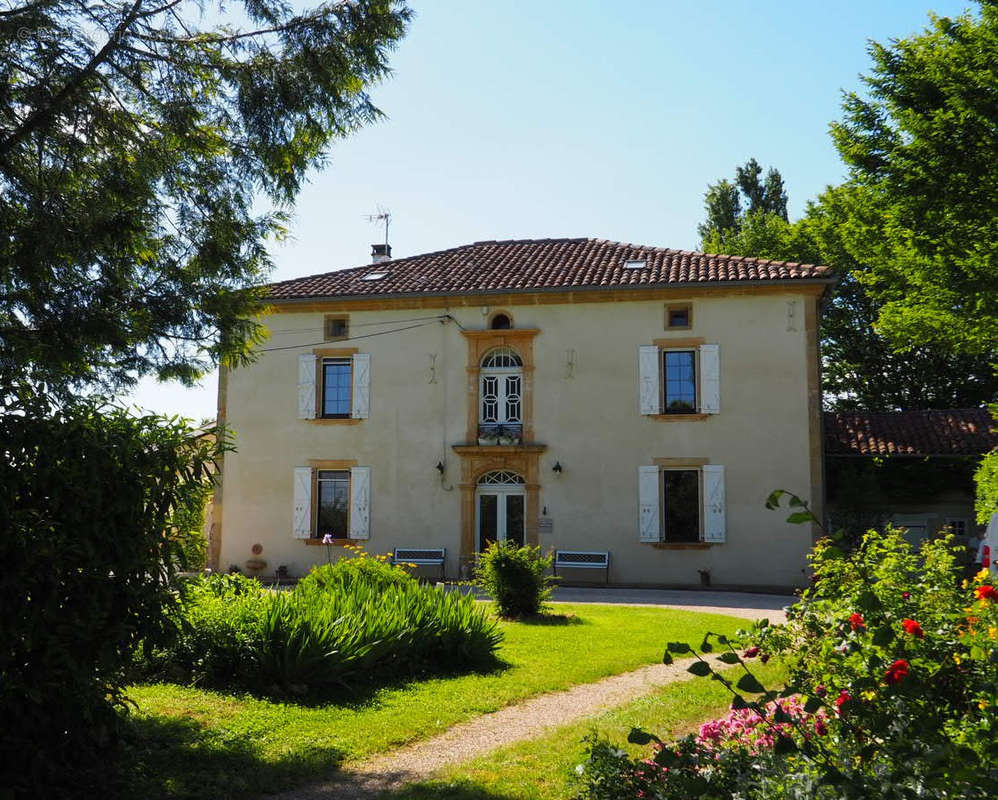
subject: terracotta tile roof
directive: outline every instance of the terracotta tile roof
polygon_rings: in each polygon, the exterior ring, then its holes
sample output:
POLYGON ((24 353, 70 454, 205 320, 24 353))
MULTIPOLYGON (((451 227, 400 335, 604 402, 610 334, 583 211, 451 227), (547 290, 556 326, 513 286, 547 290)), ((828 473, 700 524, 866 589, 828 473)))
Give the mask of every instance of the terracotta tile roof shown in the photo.
POLYGON ((887 413, 847 412, 841 413, 825 412, 825 455, 893 455, 916 456, 941 455, 974 455, 986 453, 998 446, 998 434, 992 430, 993 422, 987 409, 949 409, 945 410, 917 410, 887 413))
POLYGON ((268 297, 275 299, 421 294, 469 294, 577 288, 634 288, 683 283, 714 284, 733 281, 787 281, 830 280, 834 277, 829 267, 723 255, 713 255, 620 243, 598 239, 577 238, 477 242, 455 248, 270 284, 268 297), (626 268, 627 261, 645 261, 643 268, 626 268))

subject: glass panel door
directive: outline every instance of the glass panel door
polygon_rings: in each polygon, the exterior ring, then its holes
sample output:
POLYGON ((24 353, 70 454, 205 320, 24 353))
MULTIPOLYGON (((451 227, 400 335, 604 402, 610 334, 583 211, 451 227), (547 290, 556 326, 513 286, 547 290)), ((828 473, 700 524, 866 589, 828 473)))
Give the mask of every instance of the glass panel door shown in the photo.
POLYGON ((521 547, 525 542, 525 494, 520 486, 490 487, 488 491, 478 493, 477 512, 478 552, 484 551, 490 542, 501 541, 510 541, 521 547))
POLYGON ((522 548, 524 542, 524 494, 507 494, 505 498, 506 504, 504 540, 514 542, 522 548))
POLYGON ((487 549, 489 542, 499 541, 499 497, 495 494, 481 494, 479 498, 478 517, 478 547, 480 553, 487 549))

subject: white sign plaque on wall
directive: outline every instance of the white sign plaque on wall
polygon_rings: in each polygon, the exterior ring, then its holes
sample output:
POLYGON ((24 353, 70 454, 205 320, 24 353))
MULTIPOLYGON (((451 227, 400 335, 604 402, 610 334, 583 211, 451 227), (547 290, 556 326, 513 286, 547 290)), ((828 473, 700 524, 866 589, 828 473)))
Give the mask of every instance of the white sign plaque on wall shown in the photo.
POLYGON ((538 533, 542 535, 551 535, 554 531, 554 521, 552 517, 541 517, 538 521, 538 533))

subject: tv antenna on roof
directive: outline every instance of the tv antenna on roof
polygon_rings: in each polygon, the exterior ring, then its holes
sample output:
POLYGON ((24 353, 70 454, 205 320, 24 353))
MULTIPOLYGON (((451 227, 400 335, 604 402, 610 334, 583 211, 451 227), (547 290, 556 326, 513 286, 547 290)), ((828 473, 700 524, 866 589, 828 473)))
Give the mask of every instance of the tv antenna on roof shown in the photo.
POLYGON ((388 209, 384 209, 379 205, 376 214, 365 215, 367 222, 379 224, 383 222, 385 231, 385 245, 387 246, 389 242, 389 227, 391 219, 391 213, 388 209))

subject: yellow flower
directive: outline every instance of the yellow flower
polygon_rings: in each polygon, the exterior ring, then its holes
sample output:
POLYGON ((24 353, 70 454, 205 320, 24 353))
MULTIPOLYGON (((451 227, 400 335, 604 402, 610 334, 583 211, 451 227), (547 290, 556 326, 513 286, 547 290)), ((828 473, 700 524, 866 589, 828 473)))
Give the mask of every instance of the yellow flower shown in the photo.
POLYGON ((980 710, 984 710, 989 706, 989 702, 986 700, 981 699, 983 700, 979 701, 978 706, 980 710))
POLYGON ((989 568, 984 568, 974 576, 975 583, 982 583, 989 577, 990 573, 989 568))
POLYGON ((962 588, 965 589, 969 588, 969 584, 970 586, 969 580, 965 579, 964 579, 961 584, 962 588))
POLYGON ((876 692, 873 690, 867 690, 860 693, 862 698, 868 701, 873 701, 876 697, 876 692))
POLYGON ((989 627, 988 634, 989 638, 994 639, 998 639, 998 627, 989 627))
POLYGON ((959 654, 955 653, 953 655, 953 659, 956 664, 961 664, 962 660, 959 654))

